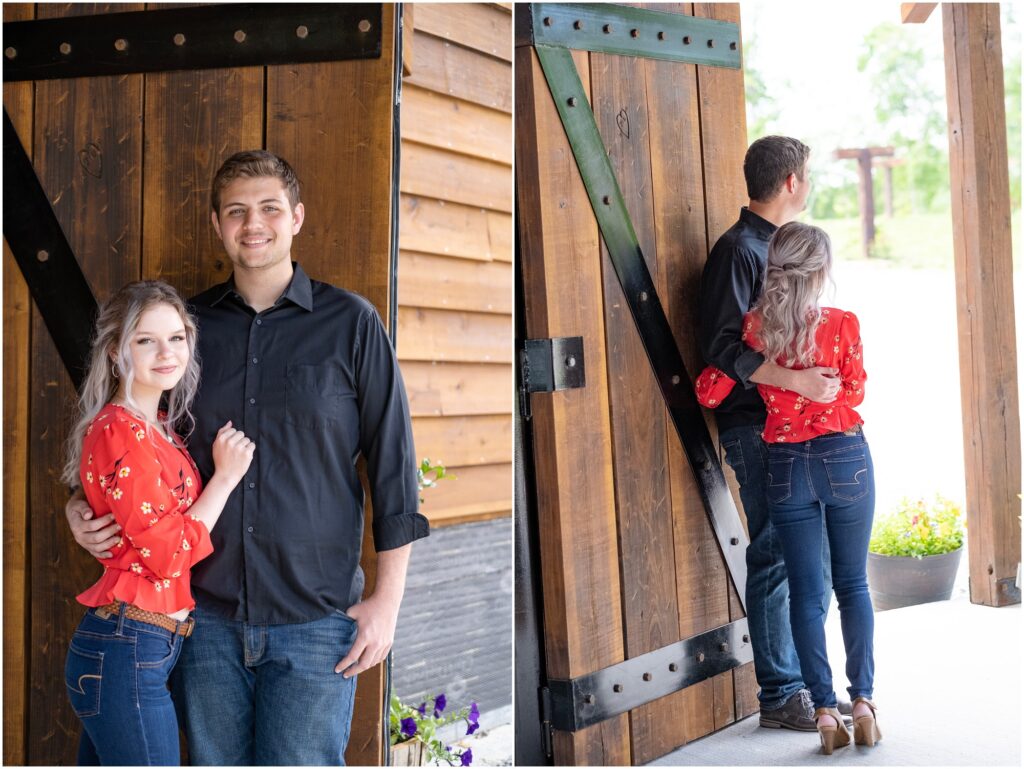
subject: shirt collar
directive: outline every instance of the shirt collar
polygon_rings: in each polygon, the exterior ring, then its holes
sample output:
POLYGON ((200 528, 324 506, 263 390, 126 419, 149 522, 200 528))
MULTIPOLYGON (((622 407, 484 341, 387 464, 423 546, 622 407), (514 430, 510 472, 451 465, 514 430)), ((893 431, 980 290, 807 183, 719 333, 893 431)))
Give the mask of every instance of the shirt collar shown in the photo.
MULTIPOLYGON (((313 311, 313 302, 311 281, 298 263, 292 261, 293 276, 288 286, 279 299, 286 299, 307 311, 313 311)), ((220 285, 220 289, 211 302, 211 306, 215 306, 230 294, 237 293, 234 280, 233 272, 228 280, 220 285)))
POLYGON ((770 239, 778 228, 776 225, 753 212, 747 206, 741 207, 740 220, 747 225, 757 231, 765 240, 770 239))

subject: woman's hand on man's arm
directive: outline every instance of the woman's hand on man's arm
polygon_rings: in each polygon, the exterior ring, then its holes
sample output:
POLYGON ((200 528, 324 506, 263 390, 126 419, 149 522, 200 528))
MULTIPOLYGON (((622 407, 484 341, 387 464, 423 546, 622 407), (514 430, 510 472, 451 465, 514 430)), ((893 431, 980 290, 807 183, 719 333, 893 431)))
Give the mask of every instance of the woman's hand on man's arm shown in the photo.
POLYGON ((832 403, 836 398, 842 383, 838 377, 839 369, 824 367, 816 367, 800 370, 789 369, 766 361, 750 377, 750 381, 791 390, 806 398, 818 403, 832 403))
POLYGON ((75 541, 96 558, 104 559, 112 557, 110 550, 120 539, 120 527, 115 521, 112 513, 94 520, 94 512, 89 506, 80 488, 69 500, 65 507, 65 514, 75 541))

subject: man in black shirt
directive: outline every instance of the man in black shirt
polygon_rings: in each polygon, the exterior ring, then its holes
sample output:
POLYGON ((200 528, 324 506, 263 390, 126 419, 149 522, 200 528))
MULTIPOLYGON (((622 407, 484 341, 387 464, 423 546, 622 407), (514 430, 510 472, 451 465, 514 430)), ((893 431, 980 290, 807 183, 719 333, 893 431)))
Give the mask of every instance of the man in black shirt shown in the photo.
MULTIPOLYGON (((805 208, 810 186, 808 166, 809 148, 796 139, 770 135, 751 144, 743 164, 750 201, 735 224, 720 237, 710 253, 702 275, 699 314, 699 342, 703 358, 738 382, 729 395, 714 411, 722 447, 738 481, 750 539, 746 555, 748 572, 745 590, 756 677, 759 685, 760 724, 765 727, 816 731, 809 691, 804 688, 789 621, 789 589, 780 545, 767 516, 767 446, 761 438, 767 412, 755 384, 764 383, 789 389, 818 402, 832 402, 840 387, 836 369, 817 367, 798 371, 779 367, 745 345, 741 338, 743 317, 754 305, 761 291, 769 241, 777 228, 794 219, 805 208)), ((831 585, 828 552, 822 558, 827 585, 831 585)), ((849 714, 850 704, 841 702, 840 709, 849 714)))
MULTIPOLYGON (((390 340, 372 304, 356 294, 310 279, 291 258, 291 243, 304 221, 298 181, 288 163, 268 152, 241 152, 225 161, 212 183, 212 223, 235 270, 229 280, 195 297, 190 303, 199 323, 198 351, 203 377, 194 405, 195 428, 187 443, 204 479, 213 475, 212 443, 218 427, 230 419, 258 446, 251 468, 230 498, 212 535, 215 553, 194 567, 195 629, 171 678, 175 701, 185 723, 193 765, 319 765, 344 763, 357 674, 383 661, 392 645, 412 541, 428 535, 428 521, 419 513, 415 458, 407 398, 390 340), (378 565, 374 593, 363 600, 363 575, 359 565, 363 528, 363 491, 355 464, 359 455, 365 458, 373 502, 372 530, 378 565)), ((77 541, 97 556, 116 540, 117 531, 73 500, 66 511, 77 541)))

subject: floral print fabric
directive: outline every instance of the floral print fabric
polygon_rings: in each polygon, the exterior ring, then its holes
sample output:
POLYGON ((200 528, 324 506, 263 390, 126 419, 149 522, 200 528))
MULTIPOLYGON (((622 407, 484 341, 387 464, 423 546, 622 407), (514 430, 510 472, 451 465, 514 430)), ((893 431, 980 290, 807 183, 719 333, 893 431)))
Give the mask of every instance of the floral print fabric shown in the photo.
POLYGON ((118 599, 150 611, 170 613, 195 607, 190 588, 190 567, 214 551, 206 525, 187 512, 202 490, 197 469, 177 437, 172 444, 155 429, 146 430, 146 423, 122 407, 108 403, 91 423, 84 439, 80 474, 86 499, 97 517, 111 513, 122 528, 120 541, 111 549, 112 557, 101 561, 105 571, 99 581, 76 598, 85 606, 101 606, 118 599))

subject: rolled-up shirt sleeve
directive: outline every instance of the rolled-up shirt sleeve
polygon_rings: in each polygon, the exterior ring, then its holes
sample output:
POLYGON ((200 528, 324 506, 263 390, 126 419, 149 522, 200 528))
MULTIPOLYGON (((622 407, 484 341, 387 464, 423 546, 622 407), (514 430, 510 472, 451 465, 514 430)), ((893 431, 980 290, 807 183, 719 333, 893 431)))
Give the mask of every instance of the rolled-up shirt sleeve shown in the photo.
POLYGON ((360 427, 360 451, 366 459, 373 513, 372 530, 375 550, 379 552, 394 549, 429 535, 429 525, 426 517, 418 512, 419 497, 416 476, 417 460, 414 447, 409 408, 404 385, 395 355, 386 331, 375 310, 369 308, 360 319, 356 358, 356 374, 359 403, 360 427))
POLYGON ((744 316, 750 310, 749 299, 754 295, 759 274, 757 257, 747 249, 731 247, 710 256, 702 277, 699 313, 699 344, 704 360, 747 388, 756 386, 749 378, 765 361, 764 356, 748 347, 741 338, 744 316))

